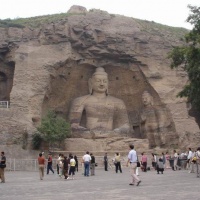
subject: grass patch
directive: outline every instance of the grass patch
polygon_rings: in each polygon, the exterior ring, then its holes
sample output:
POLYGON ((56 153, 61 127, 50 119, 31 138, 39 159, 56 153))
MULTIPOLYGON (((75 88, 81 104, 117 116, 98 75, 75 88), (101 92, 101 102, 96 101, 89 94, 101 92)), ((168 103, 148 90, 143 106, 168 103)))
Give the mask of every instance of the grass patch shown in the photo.
POLYGON ((11 19, 0 20, 0 27, 13 27, 22 28, 26 27, 35 28, 39 27, 44 24, 53 23, 66 18, 73 15, 85 15, 81 13, 80 14, 74 13, 61 13, 59 14, 47 15, 34 17, 26 18, 19 18, 11 20, 11 19))
POLYGON ((142 28, 141 30, 149 33, 152 34, 168 37, 175 38, 180 38, 180 40, 183 40, 183 36, 189 32, 190 31, 184 28, 178 27, 173 27, 169 26, 154 22, 155 21, 150 21, 138 19, 133 18, 142 28))
MULTIPOLYGON (((19 18, 11 20, 11 19, 0 20, 0 27, 10 27, 25 28, 23 27, 36 28, 41 27, 42 25, 51 23, 55 23, 61 20, 67 20, 68 17, 74 15, 85 15, 85 13, 60 13, 58 14, 48 15, 32 17, 28 18, 19 18)), ((150 21, 132 18, 132 19, 140 25, 140 30, 151 34, 169 38, 174 39, 175 39, 179 38, 179 40, 183 40, 183 36, 189 32, 190 31, 184 28, 173 27, 157 23, 153 21, 150 21)), ((92 9, 88 11, 91 12, 100 12, 98 11, 105 12, 100 10, 94 9, 92 9)), ((110 15, 111 17, 115 17, 117 15, 111 14, 110 15)))

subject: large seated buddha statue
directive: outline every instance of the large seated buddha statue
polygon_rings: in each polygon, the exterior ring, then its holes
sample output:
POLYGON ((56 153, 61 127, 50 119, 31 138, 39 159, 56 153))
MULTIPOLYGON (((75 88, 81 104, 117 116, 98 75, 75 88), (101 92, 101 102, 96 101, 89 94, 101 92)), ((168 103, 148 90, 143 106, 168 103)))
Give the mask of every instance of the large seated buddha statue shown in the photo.
POLYGON ((104 132, 108 132, 112 131, 116 133, 128 133, 130 128, 128 116, 125 104, 122 100, 109 95, 108 94, 108 75, 105 71, 104 68, 98 67, 95 72, 89 80, 89 90, 90 94, 76 98, 72 103, 70 113, 70 117, 71 128, 74 130, 86 131, 87 130, 94 130, 104 132), (81 125, 81 120, 83 116, 85 110, 86 120, 85 126, 81 125))

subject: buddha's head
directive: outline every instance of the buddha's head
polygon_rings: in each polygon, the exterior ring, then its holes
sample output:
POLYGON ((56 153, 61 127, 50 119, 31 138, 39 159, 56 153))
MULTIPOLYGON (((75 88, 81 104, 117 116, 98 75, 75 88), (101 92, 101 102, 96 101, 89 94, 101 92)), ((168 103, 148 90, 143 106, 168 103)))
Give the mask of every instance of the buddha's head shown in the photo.
POLYGON ((148 91, 144 91, 142 95, 142 100, 144 105, 147 106, 152 106, 153 104, 153 98, 148 91))
POLYGON ((91 95, 93 92, 100 93, 106 93, 107 96, 108 92, 108 75, 105 71, 104 68, 100 67, 97 67, 95 73, 91 76, 93 77, 89 79, 89 90, 91 95))

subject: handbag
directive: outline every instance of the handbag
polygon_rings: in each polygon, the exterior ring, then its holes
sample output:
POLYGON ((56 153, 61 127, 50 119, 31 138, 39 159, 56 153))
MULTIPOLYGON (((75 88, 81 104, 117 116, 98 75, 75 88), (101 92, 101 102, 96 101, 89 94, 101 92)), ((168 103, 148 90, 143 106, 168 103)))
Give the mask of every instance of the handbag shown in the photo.
POLYGON ((1 163, 3 164, 1 164, 0 162, 0 168, 6 168, 6 164, 1 163))
POLYGON ((138 159, 138 155, 137 157, 137 167, 140 167, 140 163, 138 159))
POLYGON ((141 162, 137 161, 137 167, 140 167, 140 163, 141 162))

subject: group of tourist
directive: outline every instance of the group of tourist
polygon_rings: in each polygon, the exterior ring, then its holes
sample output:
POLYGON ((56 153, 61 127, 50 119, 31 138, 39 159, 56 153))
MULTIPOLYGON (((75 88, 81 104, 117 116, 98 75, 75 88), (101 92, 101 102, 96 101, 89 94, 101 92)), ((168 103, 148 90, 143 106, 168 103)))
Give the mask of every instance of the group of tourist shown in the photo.
POLYGON ((181 157, 185 156, 186 157, 187 155, 187 164, 186 168, 188 169, 188 173, 195 173, 195 167, 196 169, 197 177, 200 178, 200 147, 198 147, 197 150, 194 151, 193 152, 191 148, 188 149, 188 153, 182 153, 181 157))
MULTIPOLYGON (((199 147, 196 152, 192 152, 190 147, 188 153, 181 154, 181 155, 174 150, 172 155, 170 156, 168 152, 160 154, 160 156, 156 154, 152 153, 151 162, 153 170, 154 168, 157 172, 157 174, 163 174, 165 169, 171 169, 175 171, 181 168, 180 163, 178 162, 180 158, 187 157, 187 167, 190 173, 193 173, 195 164, 196 164, 197 168, 197 177, 199 177, 200 151, 199 147), (173 164, 169 162, 173 159, 173 164)), ((147 166, 148 158, 144 151, 141 155, 140 161, 137 154, 137 153, 134 149, 134 145, 129 145, 130 149, 128 155, 128 159, 126 165, 130 166, 131 180, 130 185, 140 185, 141 181, 138 176, 139 174, 137 171, 139 166, 143 172, 147 172, 151 168, 147 166)), ((76 156, 73 157, 72 154, 69 155, 69 159, 61 154, 60 154, 57 160, 57 172, 60 176, 64 176, 66 180, 69 178, 68 176, 72 175, 72 180, 76 170, 78 171, 78 160, 76 156), (69 172, 68 170, 68 166, 70 166, 69 172)), ((91 175, 91 176, 95 175, 95 168, 96 164, 94 155, 88 152, 82 157, 83 175, 87 177, 91 175)), ((117 152, 112 160, 115 166, 115 172, 118 173, 118 171, 122 174, 121 162, 121 158, 119 153, 117 152)), ((47 171, 47 175, 50 169, 54 173, 52 166, 52 157, 51 155, 48 156, 47 171)), ((108 165, 109 165, 107 152, 103 158, 104 166, 104 170, 108 172, 108 165)), ((39 158, 38 159, 39 165, 39 169, 41 168, 39 158)), ((42 179, 40 175, 41 181, 42 179)), ((42 156, 42 154, 39 155, 42 156)))
MULTIPOLYGON (((164 170, 170 168, 175 171, 181 168, 180 163, 180 159, 185 160, 186 165, 185 167, 189 173, 193 173, 196 171, 198 177, 200 177, 200 146, 196 151, 192 151, 190 147, 187 152, 179 154, 174 150, 172 155, 170 156, 168 152, 160 154, 160 156, 156 154, 152 153, 151 158, 152 169, 156 170, 158 175, 161 172, 163 175, 164 170)), ((141 182, 138 176, 139 175, 137 171, 140 166, 142 172, 147 172, 151 168, 147 165, 148 159, 147 155, 143 152, 141 155, 140 161, 137 153, 134 149, 134 145, 129 145, 130 149, 128 154, 128 158, 125 166, 130 166, 131 181, 130 181, 129 185, 134 185, 138 186, 141 182)), ((60 153, 56 161, 57 173, 60 177, 64 177, 64 179, 70 179, 68 178, 74 179, 75 174, 76 170, 78 173, 78 160, 77 156, 70 153, 68 157, 60 153)), ((83 171, 83 175, 86 177, 95 175, 95 167, 97 164, 95 160, 95 156, 87 151, 85 155, 81 159, 81 163, 83 171)), ((38 161, 38 165, 39 169, 40 179, 43 180, 44 176, 44 170, 47 165, 47 176, 51 170, 54 175, 54 171, 52 165, 52 161, 53 161, 51 153, 48 154, 47 162, 44 156, 44 152, 39 154, 38 161)), ((0 178, 2 183, 5 183, 4 170, 6 166, 6 158, 4 152, 1 152, 0 169, 0 178)), ((118 173, 118 171, 122 174, 121 159, 120 154, 116 153, 113 159, 112 159, 115 166, 115 172, 118 173)), ((106 152, 103 158, 104 166, 105 171, 108 171, 108 156, 106 152)))
MULTIPOLYGON (((172 156, 171 154, 170 156, 168 152, 164 153, 163 152, 160 156, 156 154, 152 153, 151 160, 152 168, 158 171, 157 172, 157 173, 161 172, 163 174, 164 169, 171 169, 175 171, 182 169, 180 168, 188 169, 188 172, 191 173, 195 173, 195 169, 196 167, 197 177, 200 177, 200 146, 197 150, 193 152, 191 148, 188 148, 188 151, 184 153, 179 154, 176 150, 173 150, 172 156)), ((147 170, 147 157, 143 152, 141 155, 141 170, 144 172, 148 171, 147 170)), ((149 169, 151 168, 149 167, 148 167, 149 169)))
MULTIPOLYGON (((74 156, 70 153, 68 157, 63 155, 64 154, 59 154, 59 155, 56 161, 57 175, 58 173, 59 177, 64 177, 65 179, 69 179, 71 175, 71 179, 75 179, 74 178, 76 170, 78 173, 78 159, 76 155, 74 155, 74 156)), ((95 175, 95 165, 96 167, 95 159, 94 155, 91 153, 89 154, 88 150, 85 155, 82 158, 81 164, 82 164, 84 173, 83 171, 84 176, 88 176, 91 175, 91 176, 95 175)), ((45 162, 46 162, 44 157, 42 152, 41 154, 40 152, 38 159, 38 163, 39 169, 40 179, 43 180, 44 174, 45 162)), ((47 176, 49 173, 50 170, 54 175, 54 171, 52 167, 52 155, 50 152, 48 155, 47 162, 46 167, 47 165, 47 176)))
MULTIPOLYGON (((72 179, 74 179, 75 171, 76 169, 78 172, 78 160, 76 155, 74 156, 71 154, 69 154, 69 157, 62 155, 64 154, 59 154, 58 158, 57 159, 57 173, 61 178, 62 176, 66 179, 69 179, 69 176, 72 176, 72 179)), ((45 158, 43 155, 43 153, 40 153, 38 158, 38 162, 40 178, 42 181, 44 176, 45 161, 46 163, 45 158)), ((48 154, 47 165, 47 176, 49 173, 50 170, 54 175, 54 171, 52 167, 52 163, 53 159, 52 158, 52 154, 50 153, 48 154)))
POLYGON ((75 171, 78 171, 78 159, 76 155, 74 155, 74 156, 70 153, 68 157, 63 155, 64 154, 59 154, 59 155, 56 162, 57 162, 56 165, 57 169, 57 173, 61 178, 62 176, 66 179, 69 179, 69 176, 71 176, 73 180, 74 179, 75 171))

